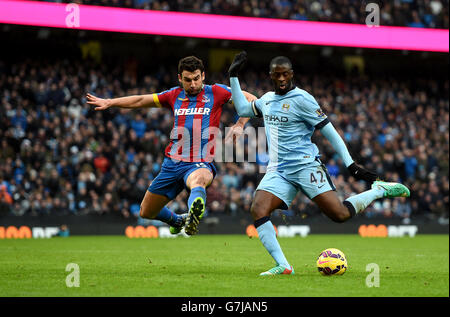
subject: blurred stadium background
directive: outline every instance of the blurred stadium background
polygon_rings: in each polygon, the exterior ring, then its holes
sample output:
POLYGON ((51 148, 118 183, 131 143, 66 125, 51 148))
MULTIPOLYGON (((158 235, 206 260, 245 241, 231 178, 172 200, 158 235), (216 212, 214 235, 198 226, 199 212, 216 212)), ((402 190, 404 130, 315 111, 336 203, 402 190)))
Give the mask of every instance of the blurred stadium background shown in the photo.
MULTIPOLYGON (((271 88, 267 63, 276 55, 287 55, 293 62, 297 86, 312 93, 346 141, 354 158, 365 167, 375 170, 387 180, 403 182, 411 189, 411 199, 380 200, 372 204, 366 212, 344 225, 333 224, 302 193, 297 196, 289 211, 273 213, 273 223, 281 225, 311 225, 311 232, 329 233, 334 232, 356 233, 362 224, 417 225, 420 233, 448 233, 449 187, 449 109, 448 52, 434 52, 255 42, 92 31, 7 24, 0 24, 0 101, 0 226, 58 227, 66 223, 72 234, 124 234, 127 226, 162 226, 161 222, 144 220, 139 217, 139 204, 150 182, 159 172, 173 119, 169 111, 161 109, 131 111, 115 109, 96 113, 84 102, 87 91, 106 98, 163 91, 177 85, 177 62, 183 56, 194 55, 202 59, 206 66, 206 83, 229 83, 226 72, 234 54, 244 49, 249 53, 249 63, 241 80, 243 88, 259 97, 271 88)), ((367 1, 337 0, 295 1, 245 1, 223 0, 207 1, 109 0, 89 1, 72 1, 72 3, 116 7, 312 21, 365 24, 367 1)), ((263 174, 258 172, 260 164, 264 165, 265 157, 258 156, 256 163, 216 163, 218 175, 207 191, 207 214, 200 228, 200 233, 245 233, 245 228, 252 223, 249 211, 252 195, 263 174)), ((377 2, 381 8, 380 25, 449 29, 448 0, 396 0, 377 2)), ((351 179, 341 161, 319 132, 314 138, 342 199, 367 189, 369 185, 351 179)), ((238 120, 232 105, 227 105, 221 119, 222 130, 238 120)), ((186 212, 187 195, 183 192, 168 206, 178 213, 186 212)), ((263 123, 258 119, 252 119, 249 124, 259 128, 263 123)))

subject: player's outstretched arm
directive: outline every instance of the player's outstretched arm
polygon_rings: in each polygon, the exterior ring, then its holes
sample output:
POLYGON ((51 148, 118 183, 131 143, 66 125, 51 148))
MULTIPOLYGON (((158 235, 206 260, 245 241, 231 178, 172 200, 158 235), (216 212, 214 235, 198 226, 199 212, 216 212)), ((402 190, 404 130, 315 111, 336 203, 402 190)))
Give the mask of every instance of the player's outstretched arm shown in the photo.
POLYGON ((91 105, 95 106, 94 110, 105 110, 111 107, 130 108, 158 107, 153 98, 153 94, 143 95, 136 95, 116 98, 108 99, 100 98, 88 93, 87 93, 86 97, 87 99, 87 103, 91 105))
POLYGON ((251 102, 249 102, 243 93, 240 87, 239 81, 237 77, 231 77, 230 79, 230 83, 233 101, 237 114, 241 117, 254 117, 255 113, 251 102))
POLYGON ((244 51, 236 55, 229 69, 230 84, 232 93, 233 103, 235 107, 236 111, 240 117, 255 117, 255 112, 251 103, 240 87, 239 81, 237 76, 239 72, 243 67, 246 61, 247 57, 247 53, 244 51))
POLYGON ((332 124, 330 122, 323 126, 320 130, 323 135, 328 139, 330 143, 341 158, 352 176, 359 180, 363 180, 369 182, 373 182, 378 179, 378 175, 359 166, 354 162, 344 142, 332 124))

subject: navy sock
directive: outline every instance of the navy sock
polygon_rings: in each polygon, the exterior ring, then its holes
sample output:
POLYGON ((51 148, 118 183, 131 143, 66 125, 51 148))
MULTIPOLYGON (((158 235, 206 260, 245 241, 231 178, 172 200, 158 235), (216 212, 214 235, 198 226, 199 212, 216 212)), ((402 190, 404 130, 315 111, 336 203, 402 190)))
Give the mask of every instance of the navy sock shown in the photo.
POLYGON ((204 187, 198 186, 199 187, 192 188, 191 191, 190 195, 188 199, 188 209, 190 209, 194 200, 199 197, 201 197, 202 198, 204 203, 206 204, 206 191, 204 187))
POLYGON ((166 223, 170 225, 171 226, 177 227, 181 225, 182 221, 182 217, 173 212, 165 206, 164 206, 155 218, 156 219, 166 223))

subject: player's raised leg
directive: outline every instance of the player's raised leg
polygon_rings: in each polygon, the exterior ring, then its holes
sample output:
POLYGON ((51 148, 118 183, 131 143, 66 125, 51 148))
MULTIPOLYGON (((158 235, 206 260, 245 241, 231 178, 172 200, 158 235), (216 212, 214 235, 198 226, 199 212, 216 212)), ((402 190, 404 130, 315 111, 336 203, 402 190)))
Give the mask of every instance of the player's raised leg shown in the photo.
POLYGON ((276 266, 267 271, 260 274, 261 276, 270 275, 290 274, 294 274, 294 271, 292 267, 288 262, 281 249, 276 236, 276 232, 270 219, 270 215, 275 209, 279 208, 285 203, 279 198, 270 192, 263 190, 257 190, 251 207, 251 213, 254 220, 254 224, 261 242, 272 257, 276 261, 276 266))
POLYGON ((156 194, 151 192, 147 190, 147 191, 141 203, 140 210, 140 215, 142 218, 159 220, 166 223, 171 226, 170 231, 175 234, 179 232, 184 225, 188 214, 180 215, 176 214, 166 207, 166 205, 170 200, 167 196, 156 194), (179 228, 178 232, 174 232, 177 230, 174 230, 179 228))
POLYGON ((377 181, 372 184, 372 188, 359 194, 352 196, 341 202, 335 191, 329 191, 318 195, 312 199, 329 218, 336 222, 344 222, 367 208, 373 201, 384 197, 388 198, 397 197, 409 197, 410 195, 409 189, 405 186, 399 183, 392 183, 377 181))
POLYGON ((186 234, 191 235, 195 235, 198 231, 198 225, 204 214, 206 206, 206 187, 212 182, 213 178, 213 173, 209 169, 205 168, 199 168, 190 173, 186 180, 186 186, 191 190, 190 195, 188 199, 188 216, 186 220, 185 229, 186 234))
POLYGON ((351 203, 347 201, 341 202, 335 191, 328 191, 318 195, 312 199, 323 213, 335 222, 341 223, 344 222, 352 217, 356 214, 355 209, 351 203))

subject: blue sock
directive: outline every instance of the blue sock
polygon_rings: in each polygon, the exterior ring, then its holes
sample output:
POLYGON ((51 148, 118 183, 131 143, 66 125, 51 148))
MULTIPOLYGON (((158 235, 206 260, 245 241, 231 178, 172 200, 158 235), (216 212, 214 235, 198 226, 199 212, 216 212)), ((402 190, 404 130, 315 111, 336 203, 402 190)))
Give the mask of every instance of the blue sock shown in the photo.
POLYGON ((156 219, 166 223, 170 225, 171 226, 178 227, 181 225, 182 221, 182 217, 173 212, 165 206, 164 206, 155 218, 156 219))
POLYGON ((193 202, 196 198, 201 197, 206 205, 206 191, 204 187, 198 186, 199 187, 192 188, 191 191, 190 195, 188 199, 188 209, 190 209, 193 202))
POLYGON ((266 221, 262 224, 258 225, 256 222, 255 224, 260 240, 263 244, 266 249, 276 262, 277 264, 289 269, 292 268, 291 267, 284 255, 278 242, 276 236, 276 232, 271 222, 267 216, 266 221))
POLYGON ((352 196, 348 198, 344 201, 350 202, 353 206, 356 213, 357 214, 363 210, 367 208, 367 206, 375 200, 383 197, 384 192, 385 190, 381 188, 380 189, 374 188, 356 195, 352 196))

